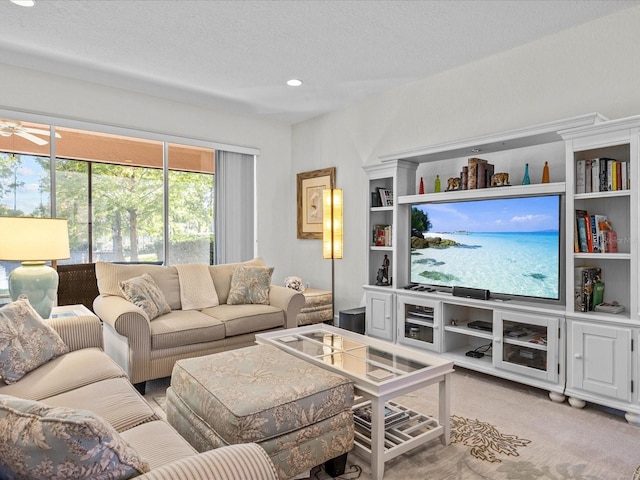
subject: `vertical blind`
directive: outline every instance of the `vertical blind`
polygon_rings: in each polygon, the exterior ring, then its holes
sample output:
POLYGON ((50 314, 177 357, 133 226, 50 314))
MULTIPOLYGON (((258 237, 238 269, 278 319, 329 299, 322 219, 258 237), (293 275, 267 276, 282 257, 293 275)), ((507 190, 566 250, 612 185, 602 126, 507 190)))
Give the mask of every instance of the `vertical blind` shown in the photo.
POLYGON ((215 197, 216 210, 215 221, 215 238, 216 264, 240 262, 252 259, 255 255, 255 226, 254 222, 255 198, 255 156, 246 154, 217 150, 216 154, 215 197))

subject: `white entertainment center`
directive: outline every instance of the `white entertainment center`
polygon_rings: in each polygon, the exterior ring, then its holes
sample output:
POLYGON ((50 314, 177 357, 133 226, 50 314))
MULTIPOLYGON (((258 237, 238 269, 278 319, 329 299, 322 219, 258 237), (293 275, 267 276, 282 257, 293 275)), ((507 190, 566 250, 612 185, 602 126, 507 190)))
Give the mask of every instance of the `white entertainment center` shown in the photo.
POLYGON ((611 121, 598 114, 589 114, 521 129, 387 155, 380 158, 380 163, 364 166, 368 181, 367 252, 366 335, 441 354, 459 366, 548 390, 552 401, 563 402, 567 397, 572 406, 580 408, 589 402, 621 410, 629 423, 640 426, 640 359, 635 346, 640 338, 638 266, 638 190, 640 150, 640 116, 611 121), (453 295, 446 291, 405 289, 411 282, 410 264, 411 206, 418 204, 515 197, 561 193, 564 197, 561 278, 566 288, 559 303, 551 304, 523 300, 479 299, 453 295), (603 253, 580 252, 575 246, 576 210, 606 215, 615 227, 618 239, 618 251, 603 253), (600 268, 605 286, 605 301, 615 300, 626 309, 616 314, 593 311, 576 311, 574 273, 576 266, 600 268), (578 186, 579 166, 587 160, 606 157, 627 163, 629 188, 589 192, 578 186), (511 186, 445 191, 448 177, 457 177, 470 157, 479 157, 495 164, 496 172, 509 172, 511 186), (392 193, 392 204, 380 206, 373 195, 380 188, 392 193), (371 233, 377 225, 386 226, 386 242, 377 242, 371 233), (540 183, 544 162, 550 167, 551 183, 540 183), (531 184, 521 186, 525 165, 529 164, 531 184), (384 264, 389 264, 388 278, 381 279, 379 271, 384 264), (433 192, 437 174, 443 191, 433 192), (486 352, 478 358, 469 355, 471 351, 486 352), (424 193, 419 193, 420 178, 424 183, 424 193))

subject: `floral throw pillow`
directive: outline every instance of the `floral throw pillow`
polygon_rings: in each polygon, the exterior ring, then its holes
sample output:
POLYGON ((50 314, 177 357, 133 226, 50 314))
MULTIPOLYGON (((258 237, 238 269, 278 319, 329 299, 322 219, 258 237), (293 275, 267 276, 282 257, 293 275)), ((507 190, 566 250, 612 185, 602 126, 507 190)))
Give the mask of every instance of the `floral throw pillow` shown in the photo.
POLYGON ((163 293, 150 275, 146 273, 140 276, 119 282, 120 289, 127 300, 143 309, 150 320, 171 311, 169 306, 163 293))
POLYGON ((0 377, 8 384, 15 383, 28 373, 41 365, 58 356, 66 353, 70 350, 58 334, 51 326, 47 325, 31 305, 26 296, 22 295, 19 299, 0 308, 0 377))
POLYGON ((249 266, 236 266, 233 271, 230 290, 227 300, 227 304, 269 304, 269 289, 271 282, 271 278, 273 271, 273 267, 249 266))
POLYGON ((0 478, 25 479, 41 478, 56 479, 68 478, 79 479, 106 480, 128 479, 149 471, 149 465, 135 450, 122 439, 115 429, 98 416, 87 410, 78 410, 62 407, 52 407, 40 402, 22 399, 6 395, 0 395, 0 478))

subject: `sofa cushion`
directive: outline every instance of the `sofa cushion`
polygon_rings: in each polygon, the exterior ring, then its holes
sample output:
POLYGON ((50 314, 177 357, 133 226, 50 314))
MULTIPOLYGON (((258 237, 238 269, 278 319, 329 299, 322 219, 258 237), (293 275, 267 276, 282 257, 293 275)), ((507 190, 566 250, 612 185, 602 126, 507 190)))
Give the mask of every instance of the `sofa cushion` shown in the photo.
POLYGON ((0 384, 0 394, 11 395, 27 399, 39 400, 84 386, 108 378, 126 377, 126 373, 109 357, 101 350, 97 348, 86 348, 65 354, 48 362, 26 375, 19 381, 10 385, 0 384))
POLYGON ((55 330, 44 322, 40 316, 30 304, 26 296, 21 296, 18 300, 0 308, 0 377, 8 384, 14 383, 21 379, 24 375, 52 359, 65 353, 69 350, 55 330))
POLYGON ((173 311, 167 314, 157 318, 150 322, 151 338, 151 346, 152 350, 156 350, 219 340, 225 338, 225 327, 222 322, 201 312, 193 310, 187 311, 173 311))
POLYGON ((146 423, 121 433, 121 437, 138 452, 149 463, 151 470, 161 466, 167 464, 192 456, 198 452, 182 437, 178 434, 176 430, 167 423, 163 421, 154 421, 146 423))
POLYGON ((147 315, 150 320, 167 313, 171 310, 161 290, 149 274, 145 273, 140 276, 135 277, 119 282, 120 289, 127 300, 141 308, 147 315))
POLYGON ((114 378, 100 381, 57 395, 41 400, 48 405, 80 409, 88 408, 107 422, 120 433, 143 423, 160 419, 151 407, 140 395, 127 378, 114 378))
POLYGON ((219 320, 224 326, 226 337, 229 337, 281 327, 285 328, 285 319, 284 312, 279 308, 269 305, 221 305, 208 309, 203 310, 202 313, 219 320))
POLYGON ((128 479, 149 471, 149 465, 135 450, 131 448, 109 424, 89 410, 78 410, 62 407, 52 407, 42 403, 10 396, 0 395, 0 478, 84 478, 96 480, 128 479))
POLYGON ((239 265, 234 268, 231 283, 230 291, 227 300, 227 304, 233 305, 246 304, 269 304, 269 288, 274 267, 250 266, 239 265))
POLYGON ((181 309, 179 280, 176 268, 171 266, 166 266, 143 264, 135 264, 131 265, 115 264, 104 262, 96 262, 96 277, 99 291, 101 295, 110 295, 124 297, 119 286, 119 282, 147 273, 151 276, 165 296, 167 302, 172 310, 181 309))
POLYGON ((239 265, 252 266, 264 266, 264 263, 261 257, 256 258, 242 263, 234 263, 215 265, 209 266, 209 271, 215 286, 220 304, 226 304, 231 285, 231 281, 234 268, 239 265))

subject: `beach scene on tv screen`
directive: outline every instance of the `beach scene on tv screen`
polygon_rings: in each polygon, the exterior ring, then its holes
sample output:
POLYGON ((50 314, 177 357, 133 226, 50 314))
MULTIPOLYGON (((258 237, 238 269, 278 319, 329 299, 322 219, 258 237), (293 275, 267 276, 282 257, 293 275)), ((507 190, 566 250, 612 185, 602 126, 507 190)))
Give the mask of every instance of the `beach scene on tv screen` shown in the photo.
POLYGON ((493 293, 552 299, 559 299, 560 223, 560 198, 556 196, 533 197, 416 205, 412 206, 411 267, 411 282, 441 286, 461 286, 489 290, 493 293))

